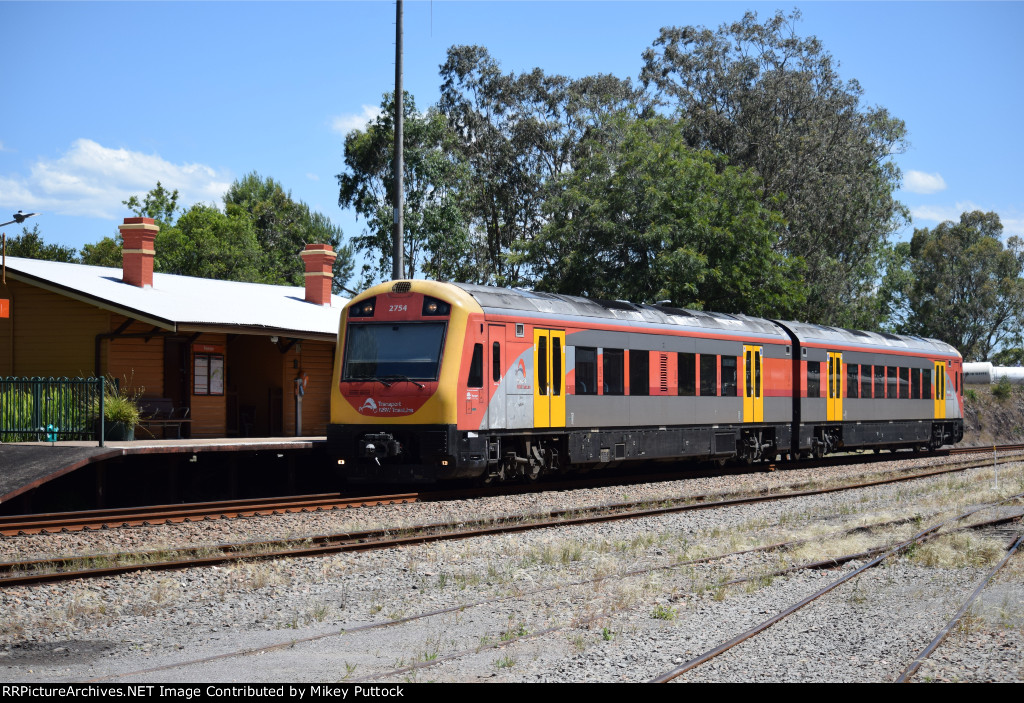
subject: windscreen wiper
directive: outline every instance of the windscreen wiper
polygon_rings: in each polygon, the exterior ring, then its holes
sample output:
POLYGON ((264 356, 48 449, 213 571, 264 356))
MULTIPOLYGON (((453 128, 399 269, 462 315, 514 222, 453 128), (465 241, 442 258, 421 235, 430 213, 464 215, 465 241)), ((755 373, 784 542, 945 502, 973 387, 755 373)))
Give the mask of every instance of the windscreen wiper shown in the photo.
POLYGON ((392 384, 384 378, 373 376, 357 376, 347 380, 358 381, 377 381, 383 384, 385 387, 390 388, 392 384))
POLYGON ((412 383, 421 389, 426 387, 423 384, 407 376, 403 375, 393 374, 389 374, 386 378, 393 381, 406 381, 412 383))

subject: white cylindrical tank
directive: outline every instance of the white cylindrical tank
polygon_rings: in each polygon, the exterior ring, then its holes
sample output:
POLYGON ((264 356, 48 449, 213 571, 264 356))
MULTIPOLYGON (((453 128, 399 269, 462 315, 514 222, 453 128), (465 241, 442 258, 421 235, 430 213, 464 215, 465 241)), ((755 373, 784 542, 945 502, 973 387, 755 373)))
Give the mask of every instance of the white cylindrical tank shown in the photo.
POLYGON ((1024 367, 993 367, 992 374, 993 383, 997 383, 1004 377, 1011 383, 1015 385, 1024 385, 1024 367))
POLYGON ((971 362, 963 364, 963 384, 991 384, 999 382, 1004 377, 1011 383, 1017 385, 1024 385, 1024 367, 996 367, 990 362, 971 362))
POLYGON ((991 362, 967 362, 963 364, 963 380, 964 384, 992 384, 992 372, 993 366, 991 362))

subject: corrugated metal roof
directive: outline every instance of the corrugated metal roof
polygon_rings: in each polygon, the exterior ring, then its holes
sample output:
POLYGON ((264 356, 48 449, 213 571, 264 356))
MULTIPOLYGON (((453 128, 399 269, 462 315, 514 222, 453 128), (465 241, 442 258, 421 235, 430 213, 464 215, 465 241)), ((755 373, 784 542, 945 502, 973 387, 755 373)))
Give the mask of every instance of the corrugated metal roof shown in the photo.
POLYGON ((215 329, 257 334, 280 334, 290 336, 333 336, 337 334, 341 311, 348 299, 332 295, 332 306, 319 306, 304 301, 304 287, 281 286, 198 278, 161 273, 153 273, 153 288, 139 288, 122 282, 122 269, 7 257, 7 275, 15 280, 33 284, 133 317, 170 329, 185 330, 215 329))

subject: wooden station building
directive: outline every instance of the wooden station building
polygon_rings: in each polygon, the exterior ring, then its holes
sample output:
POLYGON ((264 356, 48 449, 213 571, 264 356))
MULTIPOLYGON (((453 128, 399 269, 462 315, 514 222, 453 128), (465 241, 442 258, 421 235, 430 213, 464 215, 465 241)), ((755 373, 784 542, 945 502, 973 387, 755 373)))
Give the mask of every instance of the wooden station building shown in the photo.
POLYGON ((9 300, 5 317, 0 316, 0 376, 37 377, 82 377, 108 375, 143 398, 166 399, 176 408, 189 408, 191 437, 209 437, 325 435, 328 422, 333 360, 341 309, 347 300, 331 295, 332 269, 336 254, 328 245, 309 244, 301 254, 306 268, 304 288, 202 279, 153 272, 154 240, 158 227, 151 218, 126 218, 120 227, 124 242, 122 269, 7 257, 5 285, 0 285, 0 298, 9 300), (297 423, 296 379, 304 379, 301 423, 297 423))

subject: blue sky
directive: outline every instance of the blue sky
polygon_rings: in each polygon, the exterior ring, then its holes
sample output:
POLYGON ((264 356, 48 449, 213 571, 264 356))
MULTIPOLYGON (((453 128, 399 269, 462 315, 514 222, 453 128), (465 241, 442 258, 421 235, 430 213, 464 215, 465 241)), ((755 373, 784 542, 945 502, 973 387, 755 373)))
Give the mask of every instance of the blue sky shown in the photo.
MULTIPOLYGON (((336 174, 342 171, 344 131, 364 124, 394 82, 394 4, 390 2, 73 2, 0 2, 0 79, 5 97, 0 118, 0 215, 33 210, 45 240, 76 247, 116 234, 116 224, 129 214, 120 201, 149 190, 158 181, 181 192, 181 203, 217 202, 231 181, 252 171, 272 177, 354 237, 364 224, 337 206, 336 174)), ((911 209, 915 227, 931 226, 971 208, 996 211, 1009 234, 1024 234, 1024 190, 1022 186, 1024 94, 1023 2, 879 2, 746 3, 734 2, 410 2, 405 3, 405 85, 422 109, 438 98, 438 68, 449 45, 485 45, 506 71, 542 70, 576 77, 603 72, 636 79, 642 64, 641 56, 663 26, 695 24, 716 27, 754 9, 763 18, 798 6, 804 15, 797 32, 817 36, 840 64, 840 75, 860 81, 868 104, 881 105, 908 124, 910 148, 896 159, 906 178, 898 198, 911 209)))

